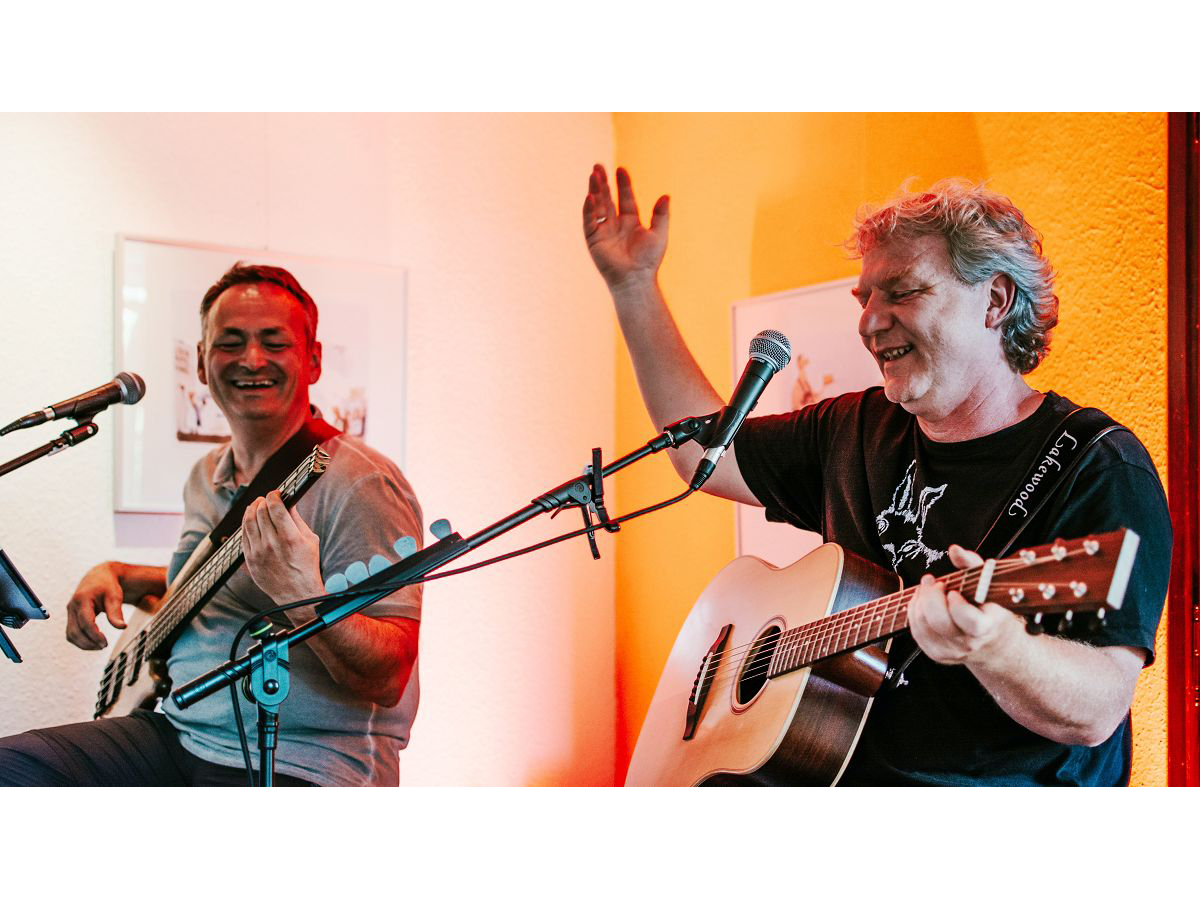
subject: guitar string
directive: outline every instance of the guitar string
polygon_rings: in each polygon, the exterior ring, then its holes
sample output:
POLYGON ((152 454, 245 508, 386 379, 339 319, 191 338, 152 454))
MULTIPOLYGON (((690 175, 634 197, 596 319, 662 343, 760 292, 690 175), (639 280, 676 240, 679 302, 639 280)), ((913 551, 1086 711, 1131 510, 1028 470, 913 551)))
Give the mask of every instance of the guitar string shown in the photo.
MULTIPOLYGON (((743 650, 742 659, 755 649, 764 655, 764 662, 740 673, 742 678, 753 676, 772 666, 783 642, 783 651, 790 654, 801 648, 798 658, 786 663, 789 670, 805 667, 820 659, 849 650, 851 643, 847 642, 844 648, 829 652, 828 638, 835 636, 840 640, 854 630, 854 642, 868 644, 884 637, 883 627, 875 637, 863 640, 862 625, 868 623, 867 634, 890 615, 892 620, 886 627, 895 628, 898 613, 918 588, 910 587, 891 595, 779 633, 769 638, 715 653, 710 661, 710 668, 717 671, 723 663, 741 661, 732 654, 743 650), (810 647, 820 648, 810 661, 807 654, 810 647)), ((109 662, 101 679, 101 695, 105 697, 119 671, 123 682, 126 671, 133 673, 157 647, 157 638, 171 631, 195 604, 187 601, 178 603, 163 616, 156 616, 145 630, 148 635, 144 646, 140 647, 141 662, 137 663, 138 655, 126 656, 134 665, 122 665, 116 660, 109 662)), ((213 583, 231 566, 241 551, 242 530, 240 526, 181 588, 180 594, 186 596, 194 585, 213 574, 213 583)), ((965 588, 976 573, 982 571, 982 566, 939 578, 945 589, 965 588)), ((1051 556, 1027 561, 1018 558, 997 563, 994 574, 1051 560, 1051 556)), ((710 678, 706 689, 710 689, 736 674, 727 672, 710 678)), ((292 489, 288 482, 299 476, 307 477, 312 471, 296 471, 281 486, 281 492, 292 489)), ((135 636, 126 651, 137 649, 135 636)), ((1009 583, 1007 587, 1034 586, 1030 582, 1016 585, 1009 583)), ((207 585, 198 591, 201 596, 210 589, 207 585)))
MULTIPOLYGON (((805 648, 798 658, 784 665, 777 675, 809 666, 839 653, 849 651, 852 646, 868 645, 903 629, 903 625, 899 625, 899 613, 907 609, 907 601, 915 591, 914 587, 901 592, 896 600, 888 603, 870 617, 873 623, 881 623, 890 616, 889 633, 880 632, 873 637, 865 636, 860 630, 866 616, 861 616, 852 624, 848 618, 844 627, 833 628, 825 626, 816 627, 804 640, 794 641, 796 648, 805 648), (838 649, 843 637, 849 637, 851 629, 855 631, 854 637, 838 649), (829 637, 838 638, 830 644, 829 637), (810 657, 810 650, 815 650, 810 657)), ((779 638, 786 634, 796 637, 810 629, 802 625, 793 631, 781 632, 758 645, 763 659, 740 671, 734 665, 740 658, 726 659, 730 664, 726 669, 713 677, 709 683, 709 688, 735 679, 742 680, 768 671, 774 664, 779 651, 779 638)), ((793 647, 783 647, 784 652, 791 652, 793 647)), ((750 643, 750 651, 757 646, 750 643)), ((747 651, 741 658, 752 654, 747 651)), ((822 624, 827 619, 813 624, 822 624)))
MULTIPOLYGON (((824 639, 835 630, 848 629, 852 621, 861 624, 862 619, 877 614, 882 616, 895 611, 915 593, 917 587, 909 587, 896 592, 833 614, 812 622, 808 622, 779 633, 773 639, 801 636, 824 639)), ((944 588, 957 589, 964 585, 973 570, 953 573, 940 580, 944 588)), ((759 640, 714 653, 713 660, 718 662, 731 660, 733 653, 748 651, 756 646, 759 640)))
MULTIPOLYGON (((740 660, 735 658, 729 659, 731 666, 713 675, 706 681, 708 689, 737 680, 743 680, 767 672, 768 677, 780 675, 819 663, 835 655, 865 646, 903 630, 904 626, 898 626, 898 616, 893 614, 891 625, 894 629, 886 635, 883 631, 873 636, 856 635, 857 639, 849 641, 843 647, 830 651, 828 646, 818 641, 819 651, 810 657, 806 652, 780 666, 773 674, 770 670, 775 664, 776 658, 780 650, 778 646, 778 634, 761 642, 759 651, 763 654, 762 661, 756 661, 749 667, 740 671, 731 664, 740 660)), ((785 653, 792 652, 790 648, 785 647, 781 650, 785 653)), ((997 592, 994 597, 1001 598, 1004 594, 997 592)), ((803 645, 810 646, 806 641, 803 645)))
MULTIPOLYGON (((917 587, 911 587, 886 597, 857 606, 821 620, 780 632, 764 641, 757 641, 713 654, 709 664, 719 670, 722 663, 738 661, 731 653, 745 650, 743 657, 753 648, 765 654, 765 666, 770 669, 782 641, 788 641, 783 651, 790 653, 813 642, 822 651, 811 661, 806 660, 807 650, 800 655, 805 661, 789 670, 810 665, 816 660, 849 650, 850 643, 841 649, 828 652, 827 639, 832 636, 844 637, 853 627, 858 640, 864 619, 870 616, 873 624, 879 625, 889 613, 892 617, 890 627, 895 627, 897 613, 915 593, 917 587)), ((179 596, 188 596, 194 585, 211 575, 213 580, 196 592, 202 597, 236 560, 241 553, 242 530, 240 526, 182 587, 179 596)), ((194 606, 195 602, 181 601, 161 610, 165 615, 157 615, 143 631, 148 635, 140 651, 141 661, 135 666, 138 670, 157 647, 159 637, 171 631, 194 606), (169 620, 171 624, 160 626, 160 622, 169 620)), ((314 451, 279 487, 281 493, 293 489, 300 478, 307 479, 313 470, 318 452, 314 451)), ((964 587, 974 574, 983 570, 981 566, 939 578, 945 589, 964 587)), ((105 697, 118 670, 124 676, 129 667, 111 659, 101 680, 101 700, 105 697)), ((995 567, 994 574, 1017 567, 1027 567, 1056 557, 1050 556, 1026 561, 1017 557, 999 562, 995 567)), ((126 652, 134 649, 141 633, 133 637, 119 658, 127 658, 126 652)), ((758 669, 748 670, 743 677, 758 673, 762 668, 761 664, 758 669)), ((714 675, 707 688, 714 686, 721 678, 714 675)), ((884 638, 882 631, 867 643, 884 638)), ((1073 555, 1085 550, 1075 550, 1066 554, 1073 555)))
MULTIPOLYGON (((852 643, 868 644, 884 638, 883 630, 873 638, 863 639, 860 626, 869 618, 875 626, 890 618, 891 634, 901 630, 903 626, 897 626, 900 612, 906 609, 908 601, 917 588, 907 588, 897 593, 866 604, 875 607, 856 616, 847 613, 860 612, 861 606, 782 632, 731 651, 748 650, 739 656, 732 655, 723 661, 729 663, 725 671, 715 674, 709 682, 709 689, 734 677, 744 679, 770 669, 780 651, 780 643, 785 636, 790 642, 781 650, 787 654, 803 646, 800 659, 786 665, 788 670, 805 667, 825 658, 849 649, 852 643), (739 672, 734 665, 756 650, 762 654, 762 660, 739 672), (837 637, 832 646, 837 646, 853 628, 858 639, 846 643, 844 648, 830 651, 829 637, 837 637), (809 650, 817 650, 810 659, 809 650)), ((970 579, 963 577, 963 583, 970 579)))
MULTIPOLYGON (((794 636, 816 625, 818 629, 809 635, 825 637, 830 634, 821 634, 821 626, 828 630, 842 629, 854 618, 860 619, 872 613, 893 610, 895 602, 904 602, 912 596, 920 585, 916 585, 878 599, 863 603, 813 622, 809 622, 783 632, 778 636, 794 636)), ((974 568, 950 574, 938 579, 945 589, 957 589, 966 585, 966 581, 983 570, 981 565, 974 568), (956 579, 962 583, 953 583, 956 579)), ((1016 569, 1052 561, 1054 556, 1047 556, 1028 562, 1015 558, 999 561, 994 570, 994 574, 1003 574, 1016 569)), ((714 660, 719 660, 725 655, 751 648, 757 641, 714 653, 714 660)), ((1019 586, 1033 586, 1027 582, 1019 586)), ((1007 587, 1011 585, 1007 582, 1000 587, 1007 587)), ((1072 554, 1084 551, 1078 550, 1072 554)), ((1041 581, 1036 586, 1041 587, 1041 581)))
MULTIPOLYGON (((840 613, 781 632, 759 641, 714 654, 710 669, 719 668, 724 661, 731 666, 754 651, 761 653, 764 659, 739 673, 729 667, 708 679, 708 689, 735 676, 742 678, 754 676, 773 666, 781 652, 786 660, 774 674, 781 674, 809 666, 839 653, 875 642, 903 629, 898 623, 898 614, 918 588, 911 587, 889 596, 853 607, 840 613), (881 627, 876 635, 870 637, 870 629, 881 626, 890 614, 890 623, 881 627), (883 633, 887 628, 891 628, 890 634, 883 633), (733 654, 744 650, 740 657, 733 654), (837 638, 830 644, 829 637, 837 638)), ((1018 558, 999 563, 993 573, 1005 573, 1012 570, 1054 560, 1052 555, 1027 562, 1018 558)), ((1043 588, 1044 582, 1006 582, 989 590, 989 598, 1004 598, 1003 591, 1021 587, 1043 588)), ((958 573, 962 588, 977 587, 982 566, 958 573)), ((944 588, 955 589, 955 575, 947 575, 942 581, 944 588)))
MULTIPOLYGON (((869 645, 905 629, 900 622, 901 603, 892 603, 884 610, 841 628, 837 634, 824 633, 819 629, 808 635, 802 634, 803 628, 796 629, 799 633, 783 632, 751 645, 751 651, 761 654, 761 660, 756 660, 748 667, 740 671, 734 666, 751 652, 724 660, 729 663, 725 669, 711 676, 707 681, 710 687, 733 678, 745 679, 767 671, 769 676, 782 674, 818 663, 838 654, 869 645), (792 638, 781 646, 781 637, 790 634, 792 638), (831 636, 838 637, 832 642, 828 642, 831 636)), ((1005 585, 989 591, 989 600, 1002 598, 1005 585)))
MULTIPOLYGON (((242 527, 240 525, 230 536, 163 605, 142 630, 132 635, 122 653, 108 662, 101 678, 98 694, 101 701, 107 698, 109 688, 113 686, 117 672, 121 671, 121 682, 125 683, 125 676, 139 670, 159 644, 195 606, 217 580, 238 561, 241 554, 242 527), (147 636, 141 648, 141 661, 138 662, 139 643, 143 634, 147 636), (198 586, 211 577, 203 588, 198 586), (119 664, 123 658, 128 664, 119 664)), ((321 451, 318 446, 278 487, 280 493, 289 495, 314 474, 317 459, 321 451)))

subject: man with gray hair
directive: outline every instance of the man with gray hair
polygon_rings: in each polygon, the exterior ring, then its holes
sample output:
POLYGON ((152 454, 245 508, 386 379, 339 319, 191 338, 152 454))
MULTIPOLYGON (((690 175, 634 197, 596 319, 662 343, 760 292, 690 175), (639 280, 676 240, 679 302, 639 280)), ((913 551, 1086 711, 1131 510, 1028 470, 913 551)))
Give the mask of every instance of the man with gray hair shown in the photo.
MULTIPOLYGON (((1151 661, 1170 568, 1171 528, 1161 482, 1143 445, 1125 429, 1114 430, 1095 445, 1022 535, 1021 546, 1129 527, 1142 538, 1124 604, 1098 632, 1063 638, 1027 632, 1023 620, 996 604, 975 605, 937 583, 934 577, 983 562, 973 551, 1033 464, 1046 438, 1076 405, 1055 393, 1035 391, 1023 378, 1044 358, 1058 314, 1052 272, 1037 234, 1010 200, 977 186, 949 180, 863 215, 849 244, 864 264, 853 294, 862 308, 858 334, 881 368, 883 387, 827 399, 790 414, 749 419, 704 491, 766 509, 766 517, 818 532, 826 539, 897 573, 906 586, 918 586, 908 610, 909 631, 893 640, 888 662, 895 669, 911 662, 876 699, 840 785, 1125 784, 1129 781, 1131 750, 1129 709, 1138 674, 1151 661)), ((658 199, 647 227, 642 226, 628 173, 618 168, 615 203, 603 167, 593 168, 582 214, 587 248, 609 288, 648 412, 658 427, 723 405, 680 337, 656 280, 667 242, 669 199, 658 199)), ((671 453, 680 477, 689 482, 704 449, 692 443, 671 453)))

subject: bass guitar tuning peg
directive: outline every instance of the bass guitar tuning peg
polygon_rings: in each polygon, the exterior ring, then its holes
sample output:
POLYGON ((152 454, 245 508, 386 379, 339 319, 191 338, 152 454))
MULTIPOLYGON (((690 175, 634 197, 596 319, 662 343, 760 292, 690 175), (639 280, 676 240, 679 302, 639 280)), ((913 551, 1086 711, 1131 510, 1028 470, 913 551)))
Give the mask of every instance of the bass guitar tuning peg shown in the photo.
POLYGON ((430 531, 437 539, 443 539, 449 535, 452 531, 452 527, 447 519, 439 519, 430 524, 430 531))
POLYGON ((402 536, 393 544, 393 548, 399 558, 404 559, 416 552, 417 545, 415 539, 410 536, 402 536))

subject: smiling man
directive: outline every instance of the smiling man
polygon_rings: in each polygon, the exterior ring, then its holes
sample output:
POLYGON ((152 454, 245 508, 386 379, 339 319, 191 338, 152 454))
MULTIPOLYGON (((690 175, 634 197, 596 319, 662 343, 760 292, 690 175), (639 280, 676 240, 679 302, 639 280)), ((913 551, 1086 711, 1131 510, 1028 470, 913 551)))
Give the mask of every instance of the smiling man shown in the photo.
MULTIPOLYGON (((280 268, 237 264, 206 292, 200 307, 202 338, 198 347, 198 374, 229 422, 233 438, 198 461, 184 487, 184 529, 178 548, 168 568, 104 562, 86 574, 68 605, 67 640, 86 650, 100 650, 108 643, 95 622, 102 611, 116 627, 125 627, 122 604, 153 607, 197 546, 213 530, 272 456, 303 429, 331 456, 327 470, 289 511, 275 489, 250 501, 241 518, 245 562, 205 604, 172 646, 167 666, 172 683, 182 685, 225 662, 236 630, 249 616, 293 600, 320 595, 328 578, 365 565, 377 554, 394 561, 393 543, 403 535, 421 539, 421 511, 405 476, 387 457, 321 423, 309 401, 309 388, 322 374, 316 304, 290 273, 280 268)), ((408 587, 290 650, 290 696, 281 707, 275 781, 282 785, 393 785, 398 783, 398 752, 406 745, 418 698, 416 663, 421 590, 408 587)), ((168 701, 161 712, 140 709, 129 715, 31 732, 0 740, 0 784, 79 785, 235 785, 247 782, 232 710, 226 691, 181 711, 168 701)), ((277 613, 277 620, 298 624, 312 617, 311 609, 277 613)), ((255 706, 241 701, 254 740, 255 706)))
MULTIPOLYGON (((811 530, 900 575, 906 586, 919 586, 908 610, 909 631, 892 640, 889 665, 904 672, 877 696, 840 785, 960 784, 1123 784, 1129 781, 1131 754, 1129 709, 1138 674, 1151 661, 1170 567, 1171 529, 1161 483, 1146 450, 1128 430, 1113 430, 1092 448, 1021 536, 1021 547, 1129 527, 1142 537, 1124 605, 1095 633, 1059 637, 1027 632, 1022 620, 994 603, 976 607, 956 592, 944 593, 933 577, 983 562, 974 552, 1037 460, 1038 451, 1076 404, 1052 392, 1037 392, 1024 380, 1047 353, 1059 306, 1040 239, 1011 201, 979 186, 947 180, 922 193, 904 195, 860 219, 850 243, 864 263, 853 294, 862 308, 858 334, 879 365, 884 386, 821 401, 791 414, 749 419, 704 490, 731 500, 764 507, 768 518, 811 530)), ((587 246, 610 291, 646 406, 656 427, 723 405, 681 339, 656 281, 668 238, 669 199, 658 199, 647 227, 642 226, 628 173, 618 168, 615 203, 603 167, 592 171, 582 217, 587 246)), ((685 482, 690 480, 704 448, 692 444, 673 451, 672 462, 685 482)))

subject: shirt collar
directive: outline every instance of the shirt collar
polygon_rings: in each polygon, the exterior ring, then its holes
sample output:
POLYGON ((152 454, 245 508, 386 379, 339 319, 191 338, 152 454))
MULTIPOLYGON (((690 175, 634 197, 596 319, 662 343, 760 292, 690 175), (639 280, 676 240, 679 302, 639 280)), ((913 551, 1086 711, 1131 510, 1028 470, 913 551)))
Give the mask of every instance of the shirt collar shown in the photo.
POLYGON ((219 489, 223 488, 232 491, 237 489, 234 478, 234 462, 231 442, 224 445, 216 459, 211 481, 214 488, 219 489))

